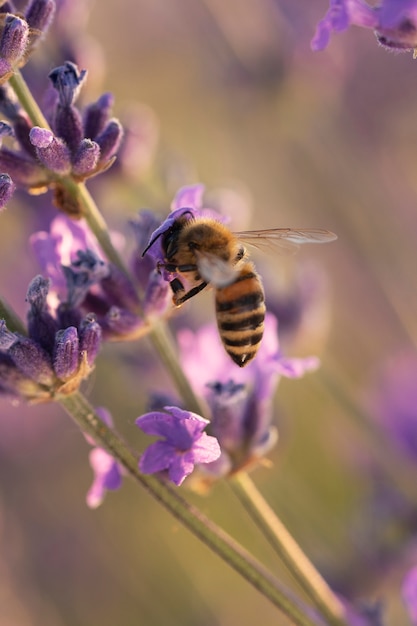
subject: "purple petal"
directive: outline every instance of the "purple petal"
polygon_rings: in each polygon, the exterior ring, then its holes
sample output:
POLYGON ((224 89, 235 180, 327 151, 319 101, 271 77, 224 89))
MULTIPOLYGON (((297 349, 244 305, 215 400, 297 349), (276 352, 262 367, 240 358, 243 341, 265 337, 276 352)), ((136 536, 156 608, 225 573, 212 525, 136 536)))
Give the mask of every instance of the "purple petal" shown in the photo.
POLYGON ((402 593, 403 599, 408 611, 410 618, 412 622, 413 626, 417 626, 417 565, 409 571, 404 580, 402 587, 402 593))
POLYGON ((195 442, 193 446, 191 451, 194 463, 209 463, 216 460, 220 457, 221 451, 219 443, 215 437, 207 435, 206 433, 202 433, 200 439, 195 442))
POLYGON ((91 508, 97 508, 102 502, 105 495, 106 489, 116 489, 120 487, 121 483, 121 474, 119 469, 117 463, 111 455, 101 448, 94 448, 89 455, 90 464, 94 472, 95 476, 93 483, 87 494, 87 505, 91 508))
POLYGON ((204 429, 208 422, 196 414, 173 407, 163 407, 169 413, 155 412, 151 412, 138 418, 135 423, 147 434, 161 436, 167 439, 172 445, 180 450, 188 450, 204 429))
POLYGON ((320 367, 320 361, 318 357, 312 356, 302 358, 292 358, 278 357, 276 364, 276 371, 280 374, 289 378, 300 378, 307 372, 314 371, 320 367))
POLYGON ((171 481, 178 486, 180 486, 186 477, 192 473, 194 469, 194 462, 190 460, 184 455, 178 455, 174 458, 169 470, 169 477, 171 481))
POLYGON ((199 209, 202 207, 202 200, 205 188, 203 184, 194 184, 196 185, 186 186, 181 188, 177 193, 171 205, 171 210, 174 211, 186 207, 186 208, 199 209))
POLYGON ((172 446, 162 441, 157 441, 149 446, 143 453, 139 462, 139 469, 145 474, 152 474, 169 468, 175 457, 175 451, 172 446))

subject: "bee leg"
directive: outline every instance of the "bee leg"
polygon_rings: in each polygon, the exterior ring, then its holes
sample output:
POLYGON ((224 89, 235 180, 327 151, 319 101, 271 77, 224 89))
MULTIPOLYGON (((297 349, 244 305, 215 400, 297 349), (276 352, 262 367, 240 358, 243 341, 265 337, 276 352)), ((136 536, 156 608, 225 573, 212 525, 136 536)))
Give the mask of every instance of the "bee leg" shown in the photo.
MULTIPOLYGON (((176 306, 180 306, 186 301, 193 297, 207 287, 207 282, 203 281, 180 297, 180 289, 174 292, 173 301, 176 306)), ((182 286, 182 290, 184 290, 183 288, 182 286)), ((171 285, 172 288, 172 282, 171 285)))
POLYGON ((179 306, 178 301, 182 296, 185 292, 184 286, 178 278, 174 278, 170 283, 170 286, 173 293, 173 301, 174 305, 179 306))

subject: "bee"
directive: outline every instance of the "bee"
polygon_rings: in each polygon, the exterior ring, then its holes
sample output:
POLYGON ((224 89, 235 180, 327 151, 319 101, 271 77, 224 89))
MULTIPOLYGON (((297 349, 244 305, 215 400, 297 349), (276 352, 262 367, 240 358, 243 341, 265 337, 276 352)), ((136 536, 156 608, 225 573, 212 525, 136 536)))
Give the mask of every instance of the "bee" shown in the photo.
POLYGON ((158 268, 177 275, 169 282, 173 293, 173 304, 178 307, 211 285, 215 291, 215 306, 218 331, 225 350, 234 362, 241 367, 246 366, 255 356, 262 340, 266 310, 264 290, 261 279, 253 263, 249 260, 245 244, 259 248, 277 245, 286 248, 296 248, 299 244, 328 242, 337 238, 331 231, 315 229, 301 230, 286 228, 240 232, 234 233, 224 224, 212 218, 204 217, 194 217, 191 211, 186 211, 177 218, 165 232, 159 230, 143 252, 143 256, 160 236, 164 260, 158 263, 158 268))

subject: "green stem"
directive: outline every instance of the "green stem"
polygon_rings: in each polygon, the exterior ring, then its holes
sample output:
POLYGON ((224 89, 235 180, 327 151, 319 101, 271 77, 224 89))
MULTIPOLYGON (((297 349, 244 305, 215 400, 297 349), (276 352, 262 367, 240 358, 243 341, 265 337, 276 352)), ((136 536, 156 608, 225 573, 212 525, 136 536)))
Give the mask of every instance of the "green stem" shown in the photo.
POLYGON ((183 370, 179 364, 177 352, 172 338, 164 321, 160 322, 154 322, 149 336, 161 359, 167 370, 169 371, 178 391, 184 402, 188 410, 192 411, 202 416, 207 415, 207 408, 196 395, 193 390, 188 379, 185 375, 183 370))
POLYGON ((83 214, 90 229, 92 231, 109 261, 127 274, 128 273, 123 261, 111 241, 108 227, 104 219, 91 195, 87 189, 84 183, 77 183, 71 179, 64 179, 62 182, 66 188, 72 192, 78 193, 78 198, 83 207, 83 214))
POLYGON ((69 396, 56 398, 83 431, 93 437, 97 444, 106 449, 126 470, 138 482, 154 497, 162 504, 195 535, 234 569, 279 609, 297 626, 324 626, 322 621, 304 606, 272 576, 270 572, 239 544, 198 510, 180 497, 171 487, 157 477, 144 475, 139 472, 136 458, 119 437, 102 422, 82 394, 77 392, 69 396))
POLYGON ((256 488, 247 474, 242 472, 237 475, 231 483, 232 489, 242 504, 283 562, 309 598, 332 626, 347 626, 344 616, 344 607, 311 562, 306 556, 289 532, 256 488))
POLYGON ((27 334, 26 328, 20 318, 4 298, 0 296, 0 319, 4 319, 6 323, 8 330, 12 332, 17 332, 23 335, 27 334))

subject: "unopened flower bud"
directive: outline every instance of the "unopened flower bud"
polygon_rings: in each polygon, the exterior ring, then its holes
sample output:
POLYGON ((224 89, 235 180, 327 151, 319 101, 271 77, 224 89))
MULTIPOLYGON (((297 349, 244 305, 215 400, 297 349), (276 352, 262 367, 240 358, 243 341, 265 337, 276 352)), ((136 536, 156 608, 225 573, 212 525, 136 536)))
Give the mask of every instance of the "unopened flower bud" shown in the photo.
POLYGON ((79 365, 79 340, 77 330, 75 327, 69 327, 64 330, 58 331, 56 335, 54 354, 54 369, 58 378, 65 381, 72 377, 77 372, 79 365))
POLYGON ((48 129, 37 127, 32 128, 29 135, 31 143, 35 146, 37 156, 46 168, 59 174, 68 174, 71 170, 71 164, 70 153, 68 148, 62 139, 54 137, 53 133, 48 129))
POLYGON ((94 171, 100 159, 100 148, 97 143, 89 139, 83 139, 80 144, 76 153, 73 158, 72 172, 76 176, 83 177, 94 171))
POLYGON ((120 144, 123 134, 123 129, 120 123, 117 119, 112 119, 106 126, 102 133, 95 138, 95 140, 100 147, 101 152, 100 161, 104 162, 108 160, 116 154, 120 144))
POLYGON ((25 12, 25 18, 31 29, 37 30, 45 32, 49 26, 53 18, 55 10, 55 0, 32 0, 27 8, 25 12))
POLYGON ((90 367, 92 366, 100 349, 101 344, 102 332, 100 325, 98 324, 94 315, 90 314, 82 321, 79 333, 80 339, 80 351, 81 353, 85 352, 87 356, 87 362, 90 367))
POLYGON ((0 42, 0 56, 11 64, 21 58, 25 52, 27 44, 29 27, 26 21, 14 15, 10 14, 6 18, 4 27, 0 42))
POLYGON ((105 93, 94 103, 91 104, 86 108, 84 116, 84 136, 93 140, 103 131, 109 119, 110 111, 113 105, 114 99, 113 95, 110 93, 105 93))
POLYGON ((44 349, 29 338, 19 336, 17 341, 9 348, 8 353, 19 370, 26 376, 40 384, 50 386, 54 380, 54 376, 49 356, 44 349))
POLYGON ((12 196, 15 190, 15 185, 12 180, 8 174, 0 174, 0 211, 5 208, 7 204, 12 196))

